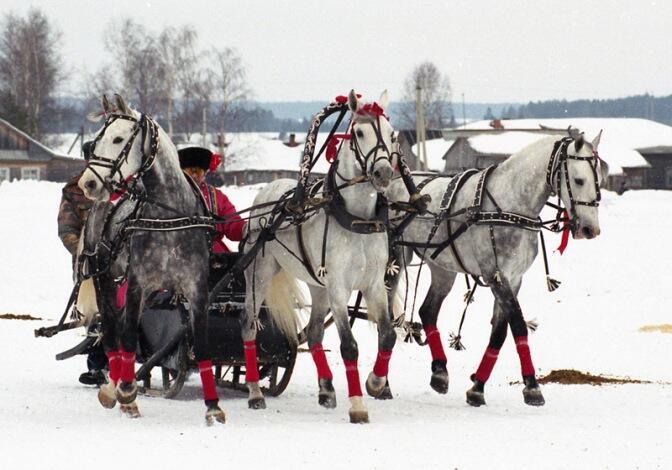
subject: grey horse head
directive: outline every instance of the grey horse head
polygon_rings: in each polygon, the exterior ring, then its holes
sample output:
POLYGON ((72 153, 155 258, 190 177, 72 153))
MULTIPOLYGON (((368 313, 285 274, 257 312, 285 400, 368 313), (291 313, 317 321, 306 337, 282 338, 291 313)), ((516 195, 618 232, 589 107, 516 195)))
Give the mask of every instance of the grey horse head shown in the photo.
POLYGON ((124 179, 134 174, 140 169, 143 151, 142 147, 143 143, 141 135, 137 135, 130 144, 126 158, 121 158, 118 170, 114 174, 110 166, 96 164, 96 157, 116 161, 131 139, 140 116, 138 112, 128 107, 120 95, 115 95, 115 105, 111 105, 104 94, 102 100, 103 114, 108 117, 105 125, 98 132, 94 140, 92 151, 93 155, 79 182, 79 186, 87 197, 94 200, 107 200, 110 195, 109 188, 102 182, 109 181, 120 183, 124 179), (123 117, 132 118, 132 121, 123 117))

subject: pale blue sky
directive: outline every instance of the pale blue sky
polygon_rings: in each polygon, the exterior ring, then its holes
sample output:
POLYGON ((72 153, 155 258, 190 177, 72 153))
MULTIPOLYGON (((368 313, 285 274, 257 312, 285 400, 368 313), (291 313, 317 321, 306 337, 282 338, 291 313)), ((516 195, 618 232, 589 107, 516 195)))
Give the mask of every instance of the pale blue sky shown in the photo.
POLYGON ((496 102, 560 98, 615 97, 649 92, 657 95, 672 94, 672 1, 583 0, 549 1, 501 1, 301 0, 283 1, 131 0, 0 0, 1 11, 25 12, 29 6, 39 7, 49 15, 63 32, 63 58, 71 72, 71 84, 77 84, 77 71, 85 66, 92 71, 106 59, 102 44, 102 31, 108 20, 130 16, 154 31, 166 25, 194 24, 199 30, 201 45, 235 46, 244 59, 256 99, 272 101, 301 100, 326 100, 353 87, 369 95, 378 95, 382 89, 389 88, 392 100, 398 100, 405 77, 415 64, 429 59, 451 78, 456 101, 465 92, 467 101, 496 102))

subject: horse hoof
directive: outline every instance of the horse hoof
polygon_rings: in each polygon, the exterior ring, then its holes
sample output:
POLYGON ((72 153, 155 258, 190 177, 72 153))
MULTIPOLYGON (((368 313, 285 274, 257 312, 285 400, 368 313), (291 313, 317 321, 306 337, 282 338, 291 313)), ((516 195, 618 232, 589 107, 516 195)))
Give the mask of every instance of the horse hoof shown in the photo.
POLYGON ((98 398, 100 403, 104 408, 111 409, 115 407, 117 402, 115 386, 110 382, 104 384, 99 388, 98 393, 98 398))
POLYGON ((430 385, 433 390, 440 394, 447 394, 449 387, 449 377, 447 371, 437 371, 432 374, 430 381, 430 385))
POLYGON ((365 384, 366 390, 369 395, 374 398, 379 396, 383 391, 387 382, 386 377, 380 377, 371 372, 368 377, 365 384))
POLYGON ((363 400, 361 396, 354 396, 350 397, 351 407, 349 413, 350 422, 354 424, 358 424, 369 423, 368 411, 364 405, 363 400))
POLYGON ((139 418, 141 415, 138 408, 137 404, 133 400, 133 402, 126 404, 120 404, 120 410, 122 414, 132 419, 139 418))
POLYGON ((262 397, 256 397, 248 399, 248 406, 250 409, 254 409, 256 410, 261 409, 265 409, 266 407, 265 399, 262 397))
POLYGON ((484 383, 481 382, 472 378, 474 384, 471 389, 466 392, 466 400, 469 405, 476 407, 486 404, 484 396, 484 383))
POLYGON ((364 410, 365 411, 360 411, 350 410, 349 413, 350 423, 355 424, 364 424, 369 423, 368 411, 364 410))
POLYGON ((545 400, 543 396, 539 387, 531 388, 525 387, 523 391, 524 402, 528 405, 533 406, 542 406, 545 404, 545 400))
POLYGON ((381 393, 374 399, 378 400, 389 400, 393 399, 393 397, 389 384, 389 382, 386 382, 386 384, 381 393))
POLYGON ((216 404, 214 407, 208 408, 205 417, 206 422, 207 426, 212 426, 215 421, 222 424, 226 423, 226 416, 223 410, 221 410, 216 404))
POLYGON ((337 405, 335 392, 332 381, 331 379, 322 378, 318 380, 318 385, 319 389, 318 396, 318 401, 319 405, 324 407, 330 409, 336 408, 337 405))
POLYGON ((120 404, 128 405, 135 401, 137 397, 138 388, 135 380, 132 382, 126 382, 120 381, 116 388, 116 397, 120 404))

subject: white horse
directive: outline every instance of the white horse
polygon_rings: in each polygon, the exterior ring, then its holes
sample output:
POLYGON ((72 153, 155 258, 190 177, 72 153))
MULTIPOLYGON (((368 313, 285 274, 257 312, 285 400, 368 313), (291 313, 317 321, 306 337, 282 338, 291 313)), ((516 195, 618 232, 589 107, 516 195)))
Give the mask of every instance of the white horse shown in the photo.
MULTIPOLYGON (((517 297, 524 273, 529 269, 538 251, 539 214, 550 196, 557 193, 569 212, 569 223, 573 237, 590 239, 599 235, 598 207, 600 198, 600 185, 608 173, 607 165, 596 155, 600 134, 591 143, 585 142, 582 135, 575 139, 556 137, 545 138, 525 148, 491 170, 483 170, 467 176, 439 177, 427 183, 421 191, 433 197, 429 209, 433 215, 416 217, 404 231, 402 243, 412 247, 427 263, 431 272, 431 286, 419 312, 432 354, 432 378, 429 384, 440 394, 448 391, 447 361, 436 325, 441 304, 451 289, 457 273, 479 276, 489 285, 495 297, 491 338, 481 364, 472 378, 474 385, 467 393, 467 402, 474 406, 485 404, 484 388, 506 337, 508 323, 515 340, 525 386, 523 393, 527 404, 539 406, 545 403, 537 382, 527 340, 528 332, 517 297), (427 235, 436 229, 433 238, 427 235), (454 237, 453 244, 445 242, 454 237)), ((391 200, 405 201, 408 193, 402 181, 394 181, 386 193, 391 200)), ((405 258, 409 261, 412 254, 407 252, 405 258)), ((414 177, 420 183, 421 177, 414 177)))
MULTIPOLYGON (((271 311, 278 310, 278 303, 295 297, 297 279, 307 283, 312 297, 312 308, 307 330, 308 343, 317 368, 320 405, 331 408, 336 406, 332 377, 322 345, 325 316, 331 310, 341 342, 341 352, 345 365, 351 405, 349 412, 350 422, 368 422, 368 412, 363 402, 357 365, 358 349, 348 321, 348 302, 353 291, 362 291, 370 319, 378 323, 379 349, 376 365, 366 381, 367 391, 374 396, 380 395, 386 383, 388 364, 396 338, 388 312, 388 295, 384 283, 388 254, 388 242, 384 224, 376 220, 378 195, 387 188, 393 175, 392 154, 393 129, 379 106, 362 104, 353 90, 347 100, 352 116, 347 135, 329 171, 321 196, 331 197, 335 204, 340 200, 340 208, 332 204, 314 214, 298 225, 285 224, 265 246, 246 270, 246 317, 243 323, 243 335, 246 357, 246 379, 249 391, 249 407, 264 408, 265 402, 258 384, 255 343, 256 331, 254 324, 262 302, 266 301, 271 311)), ((272 182, 259 193, 254 205, 280 199, 296 187, 296 180, 283 179, 272 182)), ((258 216, 262 210, 252 211, 246 248, 255 243, 266 221, 258 216)), ((283 311, 290 313, 285 318, 285 331, 296 331, 294 311, 291 305, 283 311)), ((379 102, 383 109, 387 104, 387 93, 383 92, 379 102)))

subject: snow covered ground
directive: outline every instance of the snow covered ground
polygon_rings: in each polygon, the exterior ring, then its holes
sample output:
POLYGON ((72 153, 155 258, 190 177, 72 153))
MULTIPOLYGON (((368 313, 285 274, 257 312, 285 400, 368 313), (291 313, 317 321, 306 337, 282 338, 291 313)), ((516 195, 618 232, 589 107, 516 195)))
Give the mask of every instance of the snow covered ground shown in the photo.
MULTIPOLYGON (((486 390, 487 406, 475 409, 466 405, 464 394, 488 340, 492 294, 478 290, 462 333, 467 351, 448 351, 451 380, 449 395, 441 396, 429 389, 429 349, 398 342, 391 362, 390 379, 395 398, 385 403, 367 399, 372 424, 357 426, 348 423, 346 384, 335 329, 328 330, 324 343, 334 372, 339 405, 335 411, 317 406, 315 373, 310 355, 300 354, 290 386, 280 398, 267 398, 268 410, 248 411, 244 395, 221 391, 221 403, 228 416, 227 425, 205 428, 199 383, 193 376, 176 400, 140 397, 141 420, 122 419, 117 410, 103 410, 97 402, 95 389, 78 384, 77 377, 84 369, 83 357, 56 363, 53 356, 80 340, 81 331, 64 332, 52 339, 34 339, 32 329, 56 322, 70 292, 70 258, 56 236, 56 219, 61 185, 43 182, 0 183, 0 313, 33 314, 45 321, 0 320, 0 467, 4 469, 35 468, 117 468, 121 465, 143 468, 203 468, 207 465, 228 468, 371 468, 672 468, 672 373, 671 360, 672 334, 638 332, 642 325, 672 323, 672 274, 669 241, 672 237, 672 193, 648 191, 605 194, 601 208, 602 235, 594 241, 571 242, 565 255, 551 254, 552 275, 564 282, 558 292, 546 293, 540 258, 527 275, 519 298, 527 318, 537 318, 541 327, 530 339, 534 363, 541 374, 563 368, 651 380, 651 385, 543 386, 547 406, 533 409, 523 404, 521 386, 508 383, 519 379, 519 364, 511 340, 506 343, 486 390)), ((358 322, 354 330, 360 346, 360 372, 365 378, 376 356, 376 333, 371 326, 358 322)), ((445 339, 457 328, 464 286, 460 280, 444 306, 438 323, 445 339)), ((251 205, 254 188, 224 188, 239 208, 251 205)), ((421 279, 420 300, 428 281, 421 279)))

